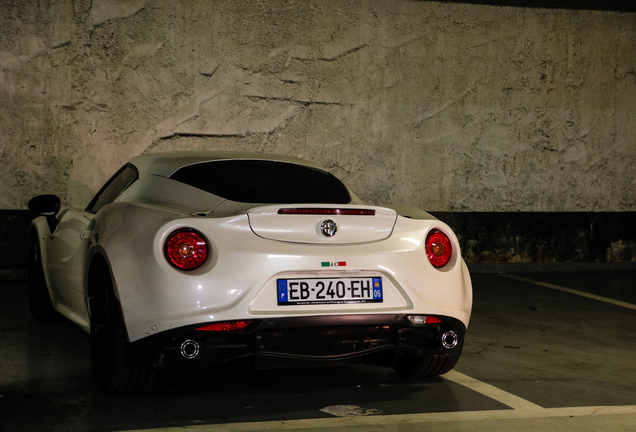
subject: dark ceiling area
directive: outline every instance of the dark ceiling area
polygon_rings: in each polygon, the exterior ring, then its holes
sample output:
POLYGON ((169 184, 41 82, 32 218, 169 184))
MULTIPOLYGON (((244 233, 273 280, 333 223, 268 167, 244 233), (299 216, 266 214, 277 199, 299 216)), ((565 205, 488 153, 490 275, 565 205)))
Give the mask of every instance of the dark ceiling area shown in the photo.
POLYGON ((589 10, 627 12, 636 12, 636 1, 632 0, 437 0, 448 3, 462 3, 503 6, 539 8, 564 9, 589 10))

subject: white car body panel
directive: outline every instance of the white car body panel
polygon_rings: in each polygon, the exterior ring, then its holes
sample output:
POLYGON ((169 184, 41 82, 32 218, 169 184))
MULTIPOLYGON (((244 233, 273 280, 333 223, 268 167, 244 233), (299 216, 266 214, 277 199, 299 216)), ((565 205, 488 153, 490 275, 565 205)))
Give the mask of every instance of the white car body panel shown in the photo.
MULTIPOLYGON (((104 248, 109 251, 110 264, 131 341, 171 328, 203 322, 253 318, 259 316, 307 315, 361 313, 385 313, 402 309, 418 313, 441 313, 458 318, 468 325, 472 300, 470 286, 465 285, 461 259, 456 259, 443 270, 436 270, 427 260, 423 245, 428 230, 421 225, 426 222, 399 217, 392 236, 385 240, 357 245, 311 245, 263 239, 253 234, 246 214, 224 217, 198 217, 172 220, 160 226, 167 214, 158 211, 156 222, 149 223, 145 209, 128 206, 124 209, 146 226, 138 231, 121 231, 121 237, 103 239, 104 248), (325 305, 277 307, 274 280, 279 274, 296 271, 298 275, 343 275, 365 272, 379 272, 387 282, 387 297, 382 304, 325 305), (185 272, 172 268, 163 255, 163 246, 169 233, 185 227, 214 235, 209 238, 213 257, 197 270, 185 272), (321 270, 321 262, 346 261, 347 268, 321 270), (452 287, 441 291, 440 285, 452 287), (405 266, 412 270, 403 273, 405 266)), ((452 232, 443 222, 426 220, 429 226, 444 230, 451 236, 452 232)), ((107 215, 107 219, 120 219, 123 213, 118 207, 107 215)), ((455 251, 460 248, 452 235, 455 251)), ((108 224, 126 224, 112 220, 108 224)), ((126 220, 128 226, 137 226, 126 220)), ((317 221, 323 216, 313 216, 317 221)))

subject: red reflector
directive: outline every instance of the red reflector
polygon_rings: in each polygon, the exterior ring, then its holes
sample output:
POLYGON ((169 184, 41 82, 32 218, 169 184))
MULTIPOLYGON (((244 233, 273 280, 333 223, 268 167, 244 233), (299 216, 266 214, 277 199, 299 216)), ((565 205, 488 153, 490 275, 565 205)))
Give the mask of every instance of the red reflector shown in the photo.
POLYGON ((241 330, 245 328, 253 322, 251 321, 233 321, 231 322, 224 322, 216 323, 200 327, 195 330, 200 331, 213 331, 226 332, 237 331, 241 330))
POLYGON ((441 323, 442 321, 436 317, 426 316, 426 320, 425 322, 426 324, 430 324, 441 323))
POLYGON ((344 209, 322 208, 282 208, 278 210, 278 214, 312 215, 341 215, 364 216, 375 216, 375 210, 361 209, 344 209))

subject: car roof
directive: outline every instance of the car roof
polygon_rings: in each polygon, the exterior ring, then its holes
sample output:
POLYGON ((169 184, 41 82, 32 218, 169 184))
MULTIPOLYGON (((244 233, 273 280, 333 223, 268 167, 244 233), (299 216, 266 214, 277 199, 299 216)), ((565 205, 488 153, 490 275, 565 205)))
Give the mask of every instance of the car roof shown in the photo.
POLYGON ((324 170, 322 166, 309 161, 293 157, 263 153, 233 152, 193 151, 179 151, 177 152, 163 152, 143 154, 132 159, 130 163, 138 169, 140 176, 149 175, 156 175, 168 177, 181 167, 206 162, 224 160, 262 160, 286 162, 298 164, 324 170))

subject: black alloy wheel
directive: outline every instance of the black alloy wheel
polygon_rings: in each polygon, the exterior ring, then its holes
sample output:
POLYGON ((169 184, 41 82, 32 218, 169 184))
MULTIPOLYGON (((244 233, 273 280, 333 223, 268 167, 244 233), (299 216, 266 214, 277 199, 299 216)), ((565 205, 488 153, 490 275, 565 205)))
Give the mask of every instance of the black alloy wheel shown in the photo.
POLYGON ((91 324, 90 329, 91 360, 94 378, 97 385, 100 390, 107 393, 130 393, 148 390, 154 383, 157 373, 147 365, 143 365, 135 359, 132 345, 128 341, 125 325, 123 320, 119 302, 115 296, 109 272, 105 269, 102 270, 89 279, 90 289, 89 303, 91 324))
POLYGON ((37 234, 33 231, 30 237, 28 270, 28 294, 29 306, 32 317, 37 321, 44 322, 50 322, 59 321, 62 317, 55 310, 48 291, 45 280, 42 264, 41 255, 37 234))

